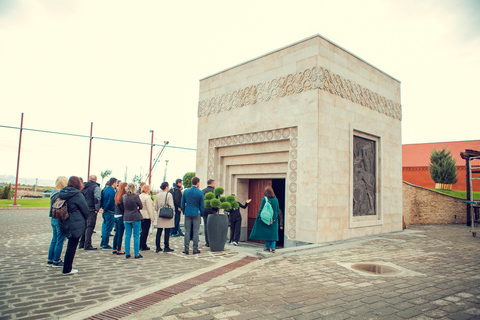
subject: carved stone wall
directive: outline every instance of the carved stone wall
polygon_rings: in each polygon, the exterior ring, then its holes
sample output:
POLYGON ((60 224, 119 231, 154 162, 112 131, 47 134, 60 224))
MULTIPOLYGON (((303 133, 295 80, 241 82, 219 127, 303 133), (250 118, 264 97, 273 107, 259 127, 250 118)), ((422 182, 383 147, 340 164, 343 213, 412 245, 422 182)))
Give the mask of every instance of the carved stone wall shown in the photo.
POLYGON ((277 98, 281 98, 289 95, 301 93, 305 91, 314 89, 323 90, 391 117, 398 120, 402 119, 401 109, 401 105, 390 100, 348 79, 332 73, 327 69, 320 67, 314 67, 296 73, 283 76, 261 83, 221 95, 205 100, 200 101, 198 107, 198 117, 201 117, 249 105, 253 105, 258 102, 262 102, 277 98))
POLYGON ((216 169, 219 164, 215 163, 215 156, 218 148, 241 145, 264 143, 283 140, 290 140, 288 168, 286 183, 286 194, 285 198, 286 202, 285 206, 287 208, 285 220, 287 220, 286 231, 289 239, 296 240, 296 215, 297 183, 297 167, 298 127, 289 127, 265 131, 235 135, 211 139, 209 140, 208 149, 208 178, 218 179, 215 176, 216 169))

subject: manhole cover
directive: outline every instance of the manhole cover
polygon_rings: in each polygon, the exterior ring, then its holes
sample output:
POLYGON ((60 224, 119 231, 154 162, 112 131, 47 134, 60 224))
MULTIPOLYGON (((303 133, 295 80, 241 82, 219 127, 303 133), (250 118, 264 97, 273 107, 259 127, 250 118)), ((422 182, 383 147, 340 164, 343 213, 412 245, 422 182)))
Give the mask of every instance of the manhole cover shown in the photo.
POLYGON ((371 274, 383 275, 386 274, 393 274, 398 272, 398 270, 392 267, 376 264, 354 264, 350 267, 355 270, 365 272, 371 274))

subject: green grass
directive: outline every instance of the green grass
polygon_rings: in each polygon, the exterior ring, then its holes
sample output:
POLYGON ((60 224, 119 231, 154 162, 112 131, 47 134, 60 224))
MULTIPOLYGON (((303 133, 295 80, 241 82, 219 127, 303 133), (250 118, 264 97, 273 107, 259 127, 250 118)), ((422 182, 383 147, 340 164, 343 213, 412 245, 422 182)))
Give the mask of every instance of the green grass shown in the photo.
MULTIPOLYGON (((463 199, 466 199, 466 191, 450 190, 430 189, 436 191, 452 196, 463 199)), ((480 200, 480 192, 473 192, 473 199, 476 200, 480 200)))
MULTIPOLYGON (((23 207, 31 207, 46 208, 50 207, 50 198, 34 198, 32 199, 17 199, 17 205, 21 205, 23 207)), ((8 206, 13 204, 13 200, 4 200, 0 199, 0 207, 8 207, 8 206)))

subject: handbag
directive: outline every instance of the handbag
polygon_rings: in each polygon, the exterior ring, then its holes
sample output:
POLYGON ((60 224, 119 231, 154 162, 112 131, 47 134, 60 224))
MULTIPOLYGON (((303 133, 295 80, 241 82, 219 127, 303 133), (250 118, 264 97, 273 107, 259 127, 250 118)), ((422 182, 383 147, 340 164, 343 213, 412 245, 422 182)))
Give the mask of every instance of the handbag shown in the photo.
POLYGON ((168 219, 172 219, 174 215, 174 213, 173 208, 169 205, 167 204, 167 200, 168 192, 166 193, 165 202, 162 208, 160 208, 159 213, 159 217, 161 218, 168 219))

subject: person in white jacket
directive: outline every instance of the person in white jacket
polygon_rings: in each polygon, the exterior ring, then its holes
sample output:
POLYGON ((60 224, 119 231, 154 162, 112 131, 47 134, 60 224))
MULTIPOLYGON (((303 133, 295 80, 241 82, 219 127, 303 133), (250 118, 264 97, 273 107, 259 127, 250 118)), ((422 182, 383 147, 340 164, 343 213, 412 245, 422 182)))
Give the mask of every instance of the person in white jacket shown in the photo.
POLYGON ((143 217, 143 220, 141 224, 140 247, 140 251, 145 251, 150 249, 147 245, 147 240, 151 224, 155 221, 155 216, 153 206, 153 202, 151 198, 150 191, 150 185, 144 185, 141 189, 140 199, 142 203, 142 208, 140 211, 143 217))

